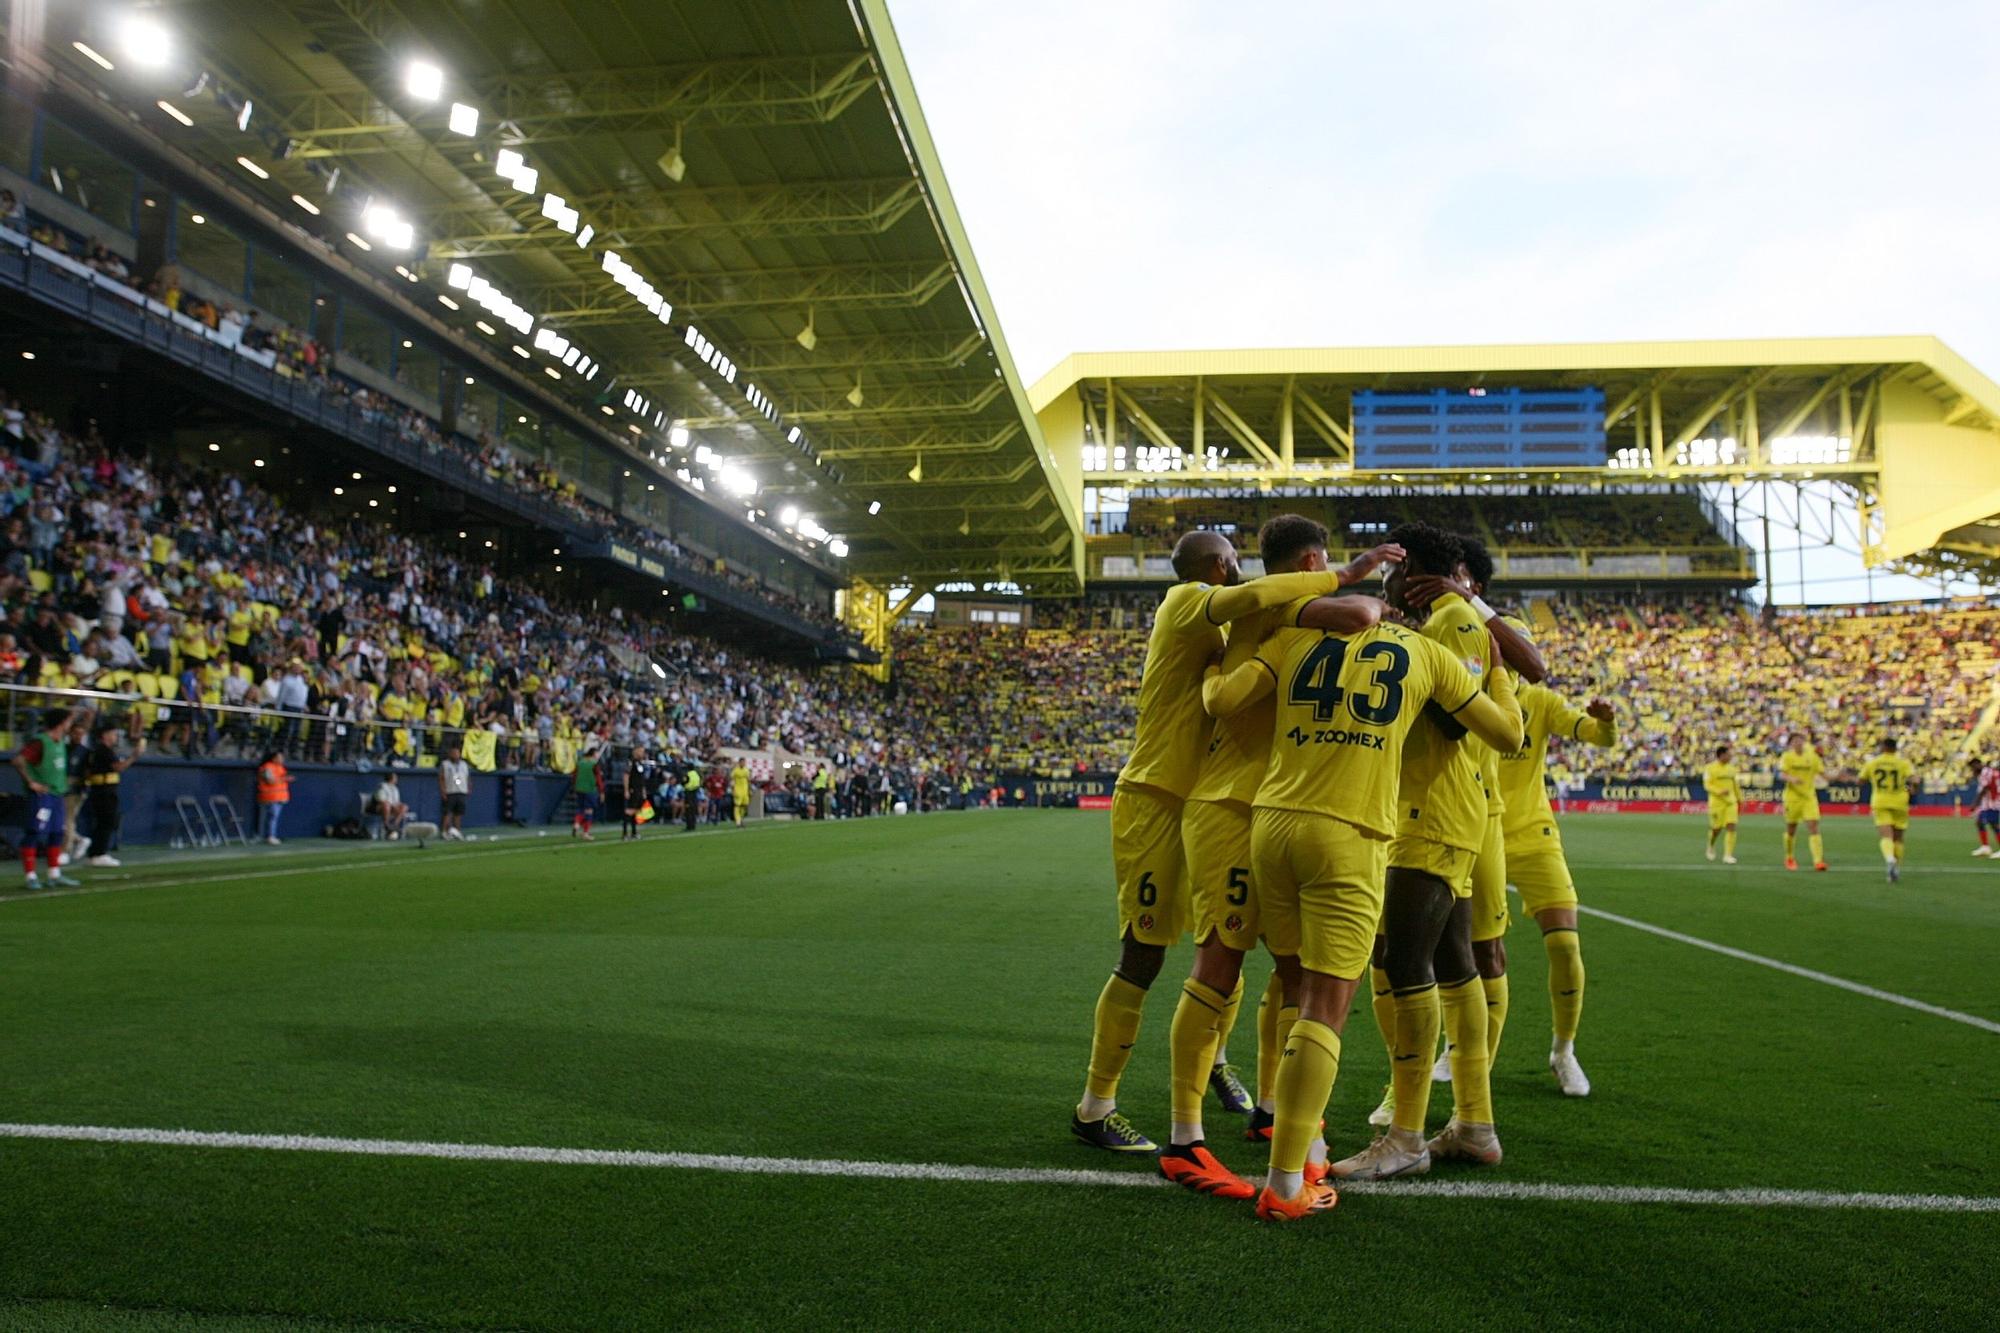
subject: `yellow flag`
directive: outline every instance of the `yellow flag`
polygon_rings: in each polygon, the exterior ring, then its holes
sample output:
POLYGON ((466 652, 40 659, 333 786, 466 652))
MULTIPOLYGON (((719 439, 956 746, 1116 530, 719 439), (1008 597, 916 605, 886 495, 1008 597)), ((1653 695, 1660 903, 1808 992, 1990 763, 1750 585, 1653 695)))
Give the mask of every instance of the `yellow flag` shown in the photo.
POLYGON ((570 773, 575 772, 577 755, 575 740, 558 737, 550 741, 550 760, 552 768, 557 772, 570 773))
POLYGON ((478 730, 467 732, 464 738, 463 752, 466 762, 473 768, 483 772, 492 772, 496 766, 496 737, 489 731, 478 730))

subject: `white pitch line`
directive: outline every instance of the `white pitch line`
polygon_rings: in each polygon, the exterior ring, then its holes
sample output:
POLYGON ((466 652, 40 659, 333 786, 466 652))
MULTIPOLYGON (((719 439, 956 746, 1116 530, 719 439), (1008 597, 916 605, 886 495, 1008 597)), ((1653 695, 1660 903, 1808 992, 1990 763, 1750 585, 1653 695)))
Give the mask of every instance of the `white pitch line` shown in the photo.
POLYGON ((1610 921, 1664 938, 1910 1009, 2000 1035, 2000 1022, 1936 1005, 1840 977, 1743 950, 1590 906, 1579 906, 1577 910, 1581 913, 1610 921))
MULTIPOLYGON (((1165 1187, 1169 1183, 1147 1170, 1118 1171, 745 1156, 701 1153, 566 1148, 67 1125, 0 1123, 0 1138, 199 1148, 300 1152, 531 1164, 712 1171, 725 1173, 802 1175, 877 1180, 908 1180, 992 1184, 1036 1184, 1125 1188, 1165 1187)), ((1481 1181, 1397 1182, 1343 1184, 1343 1192, 1393 1197, 1597 1204, 1648 1204, 1806 1208, 1959 1213, 2000 1213, 2000 1197, 1820 1191, 1754 1187, 1709 1189, 1481 1181)))
MULTIPOLYGON (((424 848, 417 849, 408 860, 399 860, 401 853, 391 852, 359 859, 218 874, 202 874, 174 877, 121 876, 104 882, 88 881, 81 887, 0 894, 0 905, 142 889, 165 888, 306 875, 354 869, 406 869, 465 859, 621 846, 617 841, 591 842, 559 839, 553 842, 515 838, 516 845, 489 849, 446 850, 437 858, 422 856, 424 848)), ((685 833, 642 840, 649 843, 670 845, 694 837, 762 831, 780 826, 774 820, 739 829, 703 828, 690 835, 685 833)))

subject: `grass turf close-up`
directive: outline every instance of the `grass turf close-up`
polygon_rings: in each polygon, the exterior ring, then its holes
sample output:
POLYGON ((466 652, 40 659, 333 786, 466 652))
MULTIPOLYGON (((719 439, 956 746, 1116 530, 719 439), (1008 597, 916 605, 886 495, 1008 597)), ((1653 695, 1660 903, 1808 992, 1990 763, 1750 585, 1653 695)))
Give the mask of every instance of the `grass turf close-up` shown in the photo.
MULTIPOLYGON (((1254 1222, 1250 1209, 1155 1184, 1151 1161, 1099 1155, 1069 1140, 1097 992, 1116 956, 1106 818, 1090 813, 1004 811, 652 835, 638 846, 537 839, 154 863, 68 894, 0 899, 0 1328, 266 1330, 327 1327, 990 1326, 1033 1324, 1295 1326, 1302 1318, 1496 1325, 1994 1325, 1991 1255, 2000 1252, 2000 1004, 1989 961, 2000 941, 2000 867, 1969 857, 1970 821, 1915 821, 1903 882, 1888 885, 1866 820, 1828 821, 1829 874, 1782 871, 1776 821, 1746 820, 1737 867, 1704 862, 1699 818, 1591 815, 1564 822, 1584 907, 1588 988, 1578 1053, 1595 1086, 1589 1099, 1564 1099, 1549 1074, 1544 959, 1532 921, 1511 931, 1512 1011, 1492 1082, 1505 1163, 1347 1191, 1334 1212, 1286 1229, 1254 1222)), ((1119 1104, 1143 1132, 1167 1134, 1167 1025, 1191 954, 1178 947, 1154 988, 1119 1104)), ((1337 1156, 1365 1145, 1387 1062, 1364 998, 1350 1018, 1326 1134, 1337 1156)), ((1262 1154, 1210 1100, 1210 1146, 1246 1176, 1262 1172, 1262 1154)), ((1251 1080, 1260 958, 1229 1051, 1251 1080)))

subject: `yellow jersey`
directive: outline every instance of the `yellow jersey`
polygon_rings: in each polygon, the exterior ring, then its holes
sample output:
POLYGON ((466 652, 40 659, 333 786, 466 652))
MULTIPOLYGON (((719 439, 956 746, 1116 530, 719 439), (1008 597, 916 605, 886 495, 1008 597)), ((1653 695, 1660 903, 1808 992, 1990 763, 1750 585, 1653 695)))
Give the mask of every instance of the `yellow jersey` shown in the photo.
POLYGON ((1801 796, 1810 796, 1814 793, 1817 778, 1823 768, 1821 757, 1815 749, 1809 748, 1802 752, 1794 752, 1788 749, 1782 753, 1779 762, 1779 770, 1790 791, 1801 796))
POLYGON ((1258 807, 1303 811, 1339 818, 1377 840, 1389 840, 1397 826, 1399 781, 1413 731, 1443 732, 1424 715, 1433 705, 1448 716, 1462 711, 1479 692, 1478 683, 1462 662, 1438 644, 1397 624, 1380 624, 1348 637, 1309 629, 1282 629, 1259 649, 1254 659, 1272 674, 1270 755, 1253 803, 1258 807))
MULTIPOLYGON (((1273 698, 1267 694, 1232 716, 1217 718, 1189 800, 1252 802, 1263 779, 1270 754, 1276 708, 1273 698)), ((1221 668, 1225 675, 1251 660, 1276 629, 1294 625, 1309 598, 1285 606, 1252 614, 1229 624, 1221 668)))
POLYGON ((1506 842, 1510 847, 1555 821, 1543 776, 1550 741, 1558 736, 1602 747, 1616 743, 1616 721, 1601 721, 1576 708, 1544 685, 1522 685, 1517 696, 1523 716, 1524 739, 1520 749, 1497 756, 1500 789, 1504 800, 1503 830, 1506 842))
POLYGON ((1740 776, 1734 764, 1716 760, 1701 770, 1710 810, 1736 805, 1740 798, 1740 776))
MULTIPOLYGON (((1483 843, 1489 804, 1480 769, 1490 748, 1473 736, 1455 739, 1436 725, 1412 727, 1405 740, 1399 801, 1404 817, 1396 833, 1476 852, 1483 843)), ((1482 687, 1491 679, 1498 659, 1489 633, 1468 602, 1452 593, 1435 601, 1421 633, 1459 661, 1482 687)))
POLYGON ((1231 588, 1185 581, 1170 588, 1157 608, 1142 671, 1137 723, 1131 752, 1117 782, 1144 785, 1185 799, 1194 786, 1212 728, 1201 701, 1202 677, 1210 658, 1224 648, 1222 625, 1235 619, 1296 600, 1337 592, 1341 585, 1337 572, 1272 574, 1231 588))
POLYGON ((1869 760, 1861 771, 1861 779, 1870 785, 1871 811, 1908 812, 1910 803, 1910 780, 1913 774, 1913 766, 1898 754, 1884 753, 1869 760))

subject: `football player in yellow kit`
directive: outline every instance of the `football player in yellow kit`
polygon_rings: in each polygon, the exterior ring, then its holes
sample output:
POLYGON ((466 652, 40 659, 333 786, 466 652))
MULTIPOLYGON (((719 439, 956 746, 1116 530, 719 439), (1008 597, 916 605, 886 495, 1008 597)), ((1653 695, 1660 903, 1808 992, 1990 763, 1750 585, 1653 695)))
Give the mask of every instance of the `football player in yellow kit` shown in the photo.
POLYGON ((1861 771, 1861 779, 1869 784, 1871 811, 1878 834, 1878 842, 1886 864, 1887 880, 1892 883, 1899 882, 1905 835, 1908 827, 1913 766, 1898 754, 1898 742, 1892 737, 1884 740, 1882 752, 1868 761, 1861 771))
MULTIPOLYGON (((1213 1087, 1227 1110, 1255 1111, 1220 1057, 1228 1034, 1221 1026, 1232 996, 1240 993, 1244 957, 1261 935, 1259 904, 1254 892, 1250 852, 1252 801, 1269 759, 1273 707, 1267 700, 1216 722, 1194 785, 1184 805, 1181 828, 1196 947, 1193 965, 1175 1012, 1170 1037, 1172 1068, 1171 1142, 1159 1155, 1161 1171, 1170 1180, 1218 1197, 1249 1198, 1255 1191, 1224 1165, 1206 1148, 1202 1112, 1204 1086, 1213 1087)), ((1230 624, 1221 668, 1229 671, 1249 661, 1267 636, 1281 624, 1354 633, 1377 622, 1382 604, 1369 597, 1306 599, 1241 618, 1230 624)), ((1327 568, 1327 530, 1313 519, 1286 514, 1268 521, 1259 532, 1259 547, 1267 573, 1320 572, 1327 568)), ((1267 998, 1259 1023, 1260 1081, 1276 1072, 1275 1028, 1279 1011, 1267 998)))
MULTIPOLYGON (((1276 1111, 1269 1171, 1255 1208, 1260 1218, 1290 1222, 1335 1206, 1337 1191, 1310 1170, 1309 1153, 1337 1075, 1342 1027, 1368 960, 1384 905, 1383 866, 1408 800, 1406 739, 1420 731, 1468 730, 1507 750, 1520 744, 1520 718, 1504 676, 1487 695, 1455 651, 1397 625, 1381 625, 1344 636, 1301 629, 1281 629, 1235 672, 1210 674, 1203 701, 1218 716, 1229 716, 1256 699, 1275 696, 1269 762, 1255 794, 1251 854, 1253 883, 1281 984, 1283 1053, 1276 1080, 1276 1111)), ((1448 909, 1449 893, 1440 883, 1420 909, 1436 931, 1448 909)))
MULTIPOLYGON (((1486 799, 1486 823, 1482 843, 1474 863, 1471 882, 1471 940, 1485 1005, 1489 1069, 1495 1062, 1509 1007, 1505 936, 1510 923, 1506 894, 1508 877, 1503 822, 1506 802, 1499 781, 1499 755, 1489 747, 1479 744, 1480 778, 1486 799)), ((1483 599, 1496 568, 1491 554, 1478 539, 1458 534, 1464 553, 1454 579, 1412 578, 1406 595, 1417 605, 1431 605, 1449 593, 1464 599, 1489 628, 1502 665, 1516 674, 1518 683, 1539 684, 1546 678, 1546 667, 1523 622, 1496 615, 1483 599)), ((1451 1080, 1449 1046, 1439 1054, 1431 1072, 1435 1083, 1451 1080)), ((1393 1113, 1392 1096, 1386 1096, 1370 1123, 1388 1125, 1393 1113)))
MULTIPOLYGON (((1494 1165, 1502 1159, 1491 1099, 1485 996, 1471 946, 1471 884, 1475 860, 1486 839, 1488 802, 1480 771, 1481 745, 1459 742, 1464 730, 1450 719, 1409 731, 1401 769, 1397 824, 1388 851, 1383 916, 1375 950, 1377 1023, 1391 1037, 1391 1125, 1371 1146, 1331 1167, 1335 1176, 1373 1180, 1427 1171, 1434 1157, 1494 1165), (1449 1038, 1454 1112, 1444 1131, 1425 1141, 1432 1064, 1441 1027, 1449 1038)), ((1504 692, 1516 724, 1508 751, 1519 745, 1518 709, 1482 612, 1454 591, 1425 601, 1410 589, 1438 587, 1423 580, 1449 577, 1464 559, 1460 538, 1428 524, 1410 522, 1390 533, 1408 554, 1385 581, 1390 602, 1407 611, 1429 613, 1421 633, 1459 659, 1495 698, 1504 692)))
POLYGON ((1719 837, 1723 842, 1723 863, 1731 865, 1737 864, 1736 849, 1740 794, 1740 776, 1731 758, 1731 746, 1721 745, 1716 748, 1713 762, 1703 768, 1702 777, 1707 796, 1709 829, 1706 850, 1706 859, 1713 862, 1717 857, 1716 844, 1719 837))
POLYGON ((1820 829, 1821 812, 1816 790, 1817 780, 1823 769, 1823 761, 1817 750, 1810 745, 1808 735, 1802 731, 1791 734, 1787 750, 1780 756, 1779 767, 1784 786, 1783 793, 1785 869, 1798 870, 1798 864, 1794 854, 1796 829, 1800 823, 1806 824, 1815 871, 1828 871, 1820 829))
MULTIPOLYGON (((1116 1152, 1153 1153, 1156 1146, 1116 1112, 1116 1090, 1139 1031, 1145 995, 1163 963, 1166 948, 1186 932, 1190 913, 1180 826, 1184 801, 1192 788, 1213 726, 1200 701, 1201 673, 1223 646, 1222 626, 1243 616, 1339 590, 1390 557, 1384 547, 1366 554, 1342 571, 1278 574, 1241 584, 1236 549, 1222 533, 1195 530, 1182 536, 1173 552, 1177 582, 1165 595, 1155 614, 1141 679, 1137 725, 1131 753, 1113 790, 1112 849, 1117 890, 1120 960, 1097 1000, 1085 1093, 1073 1113, 1072 1134, 1086 1144, 1116 1152)), ((1240 986, 1218 1017, 1218 1029, 1226 1035, 1240 999, 1240 986)))
POLYGON ((1615 715, 1609 702, 1599 698, 1580 711, 1545 686, 1528 684, 1519 691, 1525 738, 1522 748, 1501 756, 1499 771, 1506 807, 1504 822, 1509 879, 1521 895, 1523 907, 1541 928, 1547 959, 1553 1033, 1548 1066, 1565 1096, 1588 1096, 1591 1085, 1573 1053, 1586 984, 1578 931, 1577 897, 1543 778, 1549 744, 1555 736, 1603 747, 1616 743, 1615 715))

